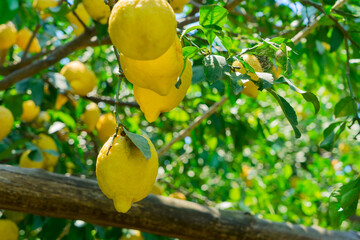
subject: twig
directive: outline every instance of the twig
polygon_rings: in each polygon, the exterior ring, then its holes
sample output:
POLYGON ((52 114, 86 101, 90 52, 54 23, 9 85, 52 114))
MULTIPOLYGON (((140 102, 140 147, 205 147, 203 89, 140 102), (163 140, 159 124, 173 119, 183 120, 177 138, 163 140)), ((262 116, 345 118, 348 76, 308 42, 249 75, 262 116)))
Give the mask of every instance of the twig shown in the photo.
POLYGON ((0 66, 1 66, 5 63, 7 52, 8 54, 8 49, 0 49, 0 66))
MULTIPOLYGON (((75 8, 72 12, 77 19, 84 28, 86 33, 86 30, 87 32, 89 28, 88 27, 78 15, 75 11, 76 10, 75 8)), ((66 3, 71 7, 72 5, 66 0, 66 3)))
POLYGON ((127 102, 117 101, 117 103, 115 101, 113 98, 102 96, 79 96, 82 98, 92 101, 96 103, 102 102, 113 105, 118 104, 116 105, 121 106, 125 106, 139 108, 139 105, 135 102, 127 102))
POLYGON ((36 27, 25 49, 21 60, 23 60, 21 61, 25 60, 28 53, 30 47, 33 41, 36 36, 36 35, 40 29, 41 25, 38 23, 36 26, 36 27))
POLYGON ((228 11, 229 12, 231 12, 234 8, 235 10, 235 7, 239 5, 243 0, 234 0, 232 1, 230 3, 230 1, 227 3, 225 7, 228 11))
POLYGON ((181 28, 180 29, 189 24, 194 23, 198 21, 199 21, 199 17, 197 16, 189 16, 191 17, 186 17, 179 20, 177 26, 177 28, 181 28))
POLYGON ((210 116, 220 108, 228 99, 226 96, 223 96, 220 101, 214 104, 209 108, 207 112, 206 112, 202 115, 196 118, 195 119, 189 126, 188 128, 181 131, 177 137, 176 137, 157 152, 159 157, 163 155, 170 149, 173 144, 183 139, 194 129, 200 124, 201 124, 202 121, 210 116))

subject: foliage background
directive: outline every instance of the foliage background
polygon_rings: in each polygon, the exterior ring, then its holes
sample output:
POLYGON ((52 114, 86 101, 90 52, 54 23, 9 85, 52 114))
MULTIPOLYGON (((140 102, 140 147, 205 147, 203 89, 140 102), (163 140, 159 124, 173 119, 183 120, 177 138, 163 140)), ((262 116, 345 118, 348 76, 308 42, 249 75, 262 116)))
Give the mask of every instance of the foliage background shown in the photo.
MULTIPOLYGON (((320 102, 320 112, 315 116, 313 106, 286 85, 275 85, 276 92, 289 101, 296 111, 302 136, 297 140, 292 129, 274 98, 266 91, 260 92, 257 100, 241 95, 234 95, 227 81, 217 81, 211 85, 206 79, 203 68, 203 57, 200 53, 193 57, 193 83, 184 101, 175 109, 161 116, 156 122, 149 124, 139 109, 130 107, 120 107, 120 118, 130 131, 148 134, 158 150, 192 122, 225 94, 231 98, 214 114, 205 120, 182 141, 177 142, 160 160, 159 178, 166 195, 176 191, 183 191, 190 201, 213 205, 223 209, 242 210, 273 221, 284 221, 307 225, 317 225, 327 228, 339 228, 343 230, 360 230, 356 216, 338 226, 332 226, 329 216, 329 196, 334 189, 355 179, 360 169, 358 158, 360 151, 360 144, 355 138, 360 129, 357 122, 350 127, 353 115, 352 111, 345 111, 344 116, 334 116, 336 105, 342 98, 350 96, 346 75, 346 56, 344 36, 327 18, 311 33, 296 46, 291 56, 292 74, 287 76, 297 87, 316 94, 320 102), (319 145, 324 139, 323 130, 336 121, 346 122, 346 127, 340 135, 336 135, 324 149, 319 145)), ((17 166, 26 143, 40 133, 49 131, 61 150, 61 158, 54 172, 93 178, 97 153, 102 144, 96 137, 97 133, 87 134, 79 118, 89 101, 79 98, 77 108, 68 103, 59 110, 54 110, 56 95, 61 92, 61 84, 49 85, 50 94, 44 93, 43 89, 47 82, 56 79, 56 75, 65 64, 73 60, 85 62, 96 74, 98 80, 96 94, 114 98, 117 80, 116 76, 117 62, 111 46, 103 45, 78 50, 51 67, 31 77, 0 93, 1 103, 11 109, 16 119, 15 126, 10 136, 0 143, 0 162, 17 166), (20 123, 21 102, 30 98, 51 115, 51 122, 44 126, 20 123), (59 122, 64 123, 69 132, 65 142, 61 131, 53 132, 59 122)), ((264 39, 279 36, 290 38, 315 19, 319 11, 298 1, 277 0, 242 1, 230 14, 222 31, 232 42, 227 44, 217 38, 212 49, 214 53, 228 57, 260 42, 264 39), (226 51, 223 46, 227 47, 231 52, 226 51)), ((42 24, 38 36, 41 46, 48 49, 62 45, 75 37, 64 14, 70 10, 66 5, 49 10, 53 16, 42 22, 28 0, 1 1, 0 9, 14 9, 1 14, 0 23, 12 20, 18 29, 25 27, 34 30, 35 24, 42 24)), ((19 224, 22 239, 56 239, 65 229, 69 233, 62 239, 117 239, 125 230, 95 226, 84 222, 27 215, 19 224)), ((352 0, 347 2, 342 9, 347 15, 336 16, 357 43, 360 39, 358 31, 360 6, 358 1, 352 0)), ((350 78, 355 94, 359 98, 359 49, 350 43, 350 78)), ((131 83, 123 81, 121 85, 121 101, 134 102, 131 83)), ((188 37, 200 47, 209 47, 202 31, 191 31, 188 37)), ((20 59, 22 52, 18 47, 12 47, 7 64, 20 59)), ((182 14, 177 15, 178 20, 199 10, 192 4, 188 4, 182 14)), ((115 110, 111 106, 100 102, 99 106, 103 113, 115 110)), ((106 35, 106 27, 96 24, 99 38, 106 35)), ((169 239, 161 236, 145 234, 145 239, 169 239)), ((336 1, 327 0, 322 2, 325 9, 332 6, 336 1)), ((203 3, 224 6, 224 2, 210 0, 203 3)), ((275 59, 270 57, 270 62, 275 63, 275 59)))

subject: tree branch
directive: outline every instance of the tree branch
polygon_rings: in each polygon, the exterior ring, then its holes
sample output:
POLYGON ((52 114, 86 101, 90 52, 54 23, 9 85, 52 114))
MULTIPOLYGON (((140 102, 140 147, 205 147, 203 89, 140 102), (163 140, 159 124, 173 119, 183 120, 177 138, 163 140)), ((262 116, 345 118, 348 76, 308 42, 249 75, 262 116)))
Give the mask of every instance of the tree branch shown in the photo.
POLYGON ((228 1, 225 7, 228 11, 229 12, 231 12, 234 8, 235 10, 235 7, 239 5, 243 0, 231 0, 233 1, 228 1))
POLYGON ((11 210, 25 212, 42 216, 71 219, 73 220, 80 219, 90 223, 99 225, 139 229, 146 232, 184 239, 198 239, 217 240, 221 239, 234 240, 298 240, 302 239, 313 240, 327 239, 338 240, 360 240, 359 232, 347 232, 331 231, 318 227, 308 227, 287 223, 279 223, 261 219, 246 213, 235 211, 220 210, 210 207, 206 207, 195 203, 151 194, 143 200, 134 204, 129 212, 125 214, 118 213, 114 208, 112 201, 106 198, 100 190, 95 180, 72 177, 51 173, 38 169, 27 169, 4 165, 0 165, 0 209, 11 210))
POLYGON ((90 28, 88 32, 85 32, 70 42, 53 50, 46 58, 36 61, 25 67, 19 69, 11 73, 5 77, 0 82, 0 90, 4 90, 8 88, 14 84, 28 77, 32 76, 40 71, 49 67, 56 63, 71 53, 78 49, 78 46, 82 46, 82 45, 90 40, 92 36, 94 36, 97 30, 93 27, 94 28, 90 28))
POLYGON ((223 96, 220 101, 214 104, 209 108, 207 112, 206 112, 202 115, 198 117, 190 124, 188 128, 181 131, 178 136, 171 140, 171 141, 158 151, 158 155, 159 157, 163 155, 170 149, 173 144, 183 139, 187 136, 188 136, 190 132, 198 126, 202 121, 210 116, 220 108, 228 99, 226 96, 223 96))

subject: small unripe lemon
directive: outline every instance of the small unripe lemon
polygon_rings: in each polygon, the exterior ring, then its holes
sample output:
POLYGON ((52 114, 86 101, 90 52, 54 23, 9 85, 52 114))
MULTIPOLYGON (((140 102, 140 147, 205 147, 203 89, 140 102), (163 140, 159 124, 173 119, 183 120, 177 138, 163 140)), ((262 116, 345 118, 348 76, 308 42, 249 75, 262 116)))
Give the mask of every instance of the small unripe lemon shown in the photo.
POLYGON ((132 83, 137 86, 142 88, 146 88, 155 92, 160 95, 164 96, 169 94, 170 90, 175 84, 183 68, 184 63, 183 58, 181 45, 180 41, 176 36, 175 40, 169 49, 161 56, 153 60, 138 60, 132 59, 128 57, 123 54, 120 55, 120 60, 121 66, 127 79, 132 83))
POLYGON ((31 100, 26 100, 28 101, 24 101, 22 105, 23 111, 21 117, 22 120, 26 122, 30 122, 34 120, 38 115, 40 111, 40 107, 35 105, 35 103, 31 100))
POLYGON ((122 0, 117 2, 111 12, 108 31, 112 42, 119 51, 129 58, 140 60, 150 60, 160 57, 170 47, 174 40, 177 25, 175 15, 169 3, 165 0, 122 0))
POLYGON ((96 77, 94 73, 90 70, 82 63, 78 61, 72 61, 64 66, 61 70, 60 73, 61 74, 66 78, 70 85, 74 94, 77 94, 81 96, 85 96, 88 93, 93 90, 96 85, 96 77))
POLYGON ((7 49, 11 47, 11 46, 15 44, 17 35, 17 31, 14 24, 12 22, 8 22, 5 24, 1 24, 0 27, 0 50, 7 49))
POLYGON ((14 120, 13 116, 10 110, 5 107, 1 106, 0 107, 0 141, 4 139, 11 131, 14 120))
POLYGON ((108 198, 113 200, 115 208, 118 212, 126 213, 131 207, 132 203, 139 201, 146 197, 150 192, 155 182, 158 170, 158 157, 155 148, 150 140, 145 136, 144 136, 150 146, 151 155, 150 159, 146 159, 142 152, 137 148, 127 136, 118 135, 113 142, 113 136, 104 144, 97 157, 96 172, 97 179, 100 189, 108 198), (107 151, 112 143, 112 146, 109 152, 107 151))
MULTIPOLYGON (((23 50, 25 50, 33 34, 29 29, 25 28, 23 29, 21 29, 17 34, 16 44, 23 50)), ((34 39, 32 41, 28 50, 28 52, 33 53, 39 53, 41 50, 41 48, 38 40, 35 36, 34 39)))
POLYGON ((114 117, 112 113, 108 113, 101 115, 97 123, 96 124, 96 128, 98 132, 98 138, 103 142, 107 141, 115 132, 117 126, 115 117, 114 117))

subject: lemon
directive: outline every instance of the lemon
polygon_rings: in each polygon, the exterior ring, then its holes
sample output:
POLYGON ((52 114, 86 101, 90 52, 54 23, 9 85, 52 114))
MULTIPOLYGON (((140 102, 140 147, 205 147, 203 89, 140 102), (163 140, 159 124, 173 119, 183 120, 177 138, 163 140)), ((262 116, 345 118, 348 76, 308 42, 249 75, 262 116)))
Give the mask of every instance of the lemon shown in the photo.
POLYGON ((152 60, 136 60, 129 58, 122 54, 120 56, 120 60, 121 66, 127 79, 136 86, 149 89, 163 96, 169 94, 170 90, 176 82, 178 77, 183 69, 183 60, 182 49, 181 45, 180 40, 176 37, 175 41, 167 51, 163 55, 156 59, 152 60))
POLYGON ((21 119, 26 122, 30 122, 34 120, 38 115, 40 111, 40 107, 35 105, 35 103, 31 100, 26 100, 28 101, 24 101, 22 105, 23 113, 22 111, 21 119))
POLYGON ((42 126, 50 122, 51 118, 49 114, 45 111, 41 111, 35 121, 36 121, 37 126, 42 126))
POLYGON ((144 240, 144 238, 139 230, 130 230, 130 233, 128 235, 124 234, 122 236, 119 240, 144 240))
POLYGON ((145 136, 144 136, 150 146, 151 158, 147 160, 140 150, 134 145, 128 137, 119 135, 113 140, 113 136, 104 144, 97 157, 96 171, 97 179, 100 189, 108 198, 113 200, 115 208, 118 212, 126 213, 131 207, 132 203, 142 200, 144 198, 150 193, 156 179, 158 168, 158 157, 155 148, 150 140, 145 136), (112 146, 108 154, 107 153, 112 142, 112 146))
POLYGON ((182 13, 184 6, 190 1, 188 0, 170 0, 170 4, 173 9, 175 13, 182 13))
POLYGON ((70 85, 74 94, 77 94, 81 96, 85 96, 88 93, 93 90, 96 85, 96 77, 94 73, 90 70, 86 68, 86 66, 82 63, 78 61, 72 61, 64 66, 61 70, 60 73, 61 74, 66 78, 70 85))
MULTIPOLYGON (((256 72, 262 72, 263 70, 259 61, 256 56, 248 54, 243 54, 245 55, 242 55, 243 60, 249 64, 254 70, 256 72)), ((251 78, 251 79, 256 81, 259 80, 258 76, 254 73, 249 72, 247 73, 251 78)))
POLYGON ((103 142, 107 141, 115 132, 117 126, 115 117, 114 117, 112 113, 108 113, 101 115, 97 123, 96 124, 96 128, 98 132, 98 138, 103 142))
MULTIPOLYGON (((29 29, 25 28, 23 29, 22 29, 17 33, 16 44, 23 50, 25 50, 33 34, 29 29)), ((32 41, 28 50, 28 52, 33 53, 39 53, 41 50, 41 48, 38 40, 35 36, 34 39, 32 41)))
POLYGON ((59 157, 53 155, 43 150, 51 150, 57 152, 58 152, 58 149, 56 144, 54 140, 49 136, 41 133, 42 134, 39 134, 38 138, 33 140, 33 143, 39 147, 42 151, 43 161, 43 165, 44 169, 51 171, 53 171, 54 167, 57 165, 59 157))
POLYGON ((171 45, 173 43, 177 25, 175 15, 171 7, 166 0, 121 0, 116 3, 110 15, 108 31, 112 42, 118 50, 128 57, 139 60, 150 60, 160 57, 171 45))
POLYGON ((349 145, 344 143, 340 143, 338 147, 341 152, 346 154, 347 153, 351 150, 350 146, 349 145))
MULTIPOLYGON (((74 30, 74 34, 77 36, 84 32, 85 28, 73 13, 74 12, 69 12, 66 16, 74 30)), ((85 25, 88 25, 90 22, 90 17, 83 4, 84 3, 79 3, 75 10, 75 12, 85 25)))
POLYGON ((160 185, 156 182, 153 186, 153 187, 150 193, 153 194, 158 195, 162 195, 164 191, 162 186, 160 185))
POLYGON ((87 125, 87 129, 90 133, 91 132, 93 131, 100 116, 100 110, 97 105, 97 104, 93 102, 89 104, 88 104, 85 111, 81 117, 82 121, 87 125))
POLYGON ((14 120, 13 116, 10 110, 5 107, 1 106, 0 107, 0 141, 4 139, 11 131, 14 120))
POLYGON ((0 219, 0 239, 3 240, 18 240, 19 231, 18 227, 13 221, 6 219, 0 219))
POLYGON ((106 24, 109 18, 110 14, 110 7, 106 4, 105 4, 104 0, 83 0, 82 2, 86 10, 91 17, 92 18, 97 21, 98 21, 102 24, 106 24))
POLYGON ((171 194, 170 193, 169 197, 178 199, 182 200, 186 200, 186 197, 183 193, 179 192, 175 192, 171 194))
POLYGON ((29 153, 30 155, 31 150, 25 150, 27 151, 23 152, 20 158, 19 166, 23 168, 43 168, 44 166, 43 161, 34 161, 29 158, 29 153))
POLYGON ((277 79, 280 77, 281 73, 281 71, 282 71, 280 67, 274 66, 273 65, 272 70, 274 74, 276 80, 277 79))
POLYGON ((249 80, 242 80, 242 83, 244 88, 242 92, 240 92, 252 98, 256 99, 258 95, 258 86, 253 82, 249 80))
POLYGON ((34 0, 32 5, 33 7, 34 8, 40 11, 48 8, 56 7, 58 5, 58 1, 56 0, 34 0))
POLYGON ((7 49, 11 47, 11 46, 15 44, 17 35, 17 31, 14 24, 12 22, 8 22, 5 24, 1 24, 0 27, 0 50, 7 49))
POLYGON ((188 59, 187 61, 185 69, 181 78, 182 82, 178 90, 173 84, 168 95, 162 96, 148 89, 138 87, 134 84, 134 95, 137 102, 140 106, 141 111, 143 111, 148 122, 154 122, 162 112, 167 112, 171 110, 177 106, 182 101, 185 96, 188 89, 191 83, 192 77, 192 68, 191 63, 188 59))
POLYGON ((64 94, 58 94, 56 99, 55 106, 55 110, 57 110, 61 109, 61 108, 68 100, 67 96, 64 94))

